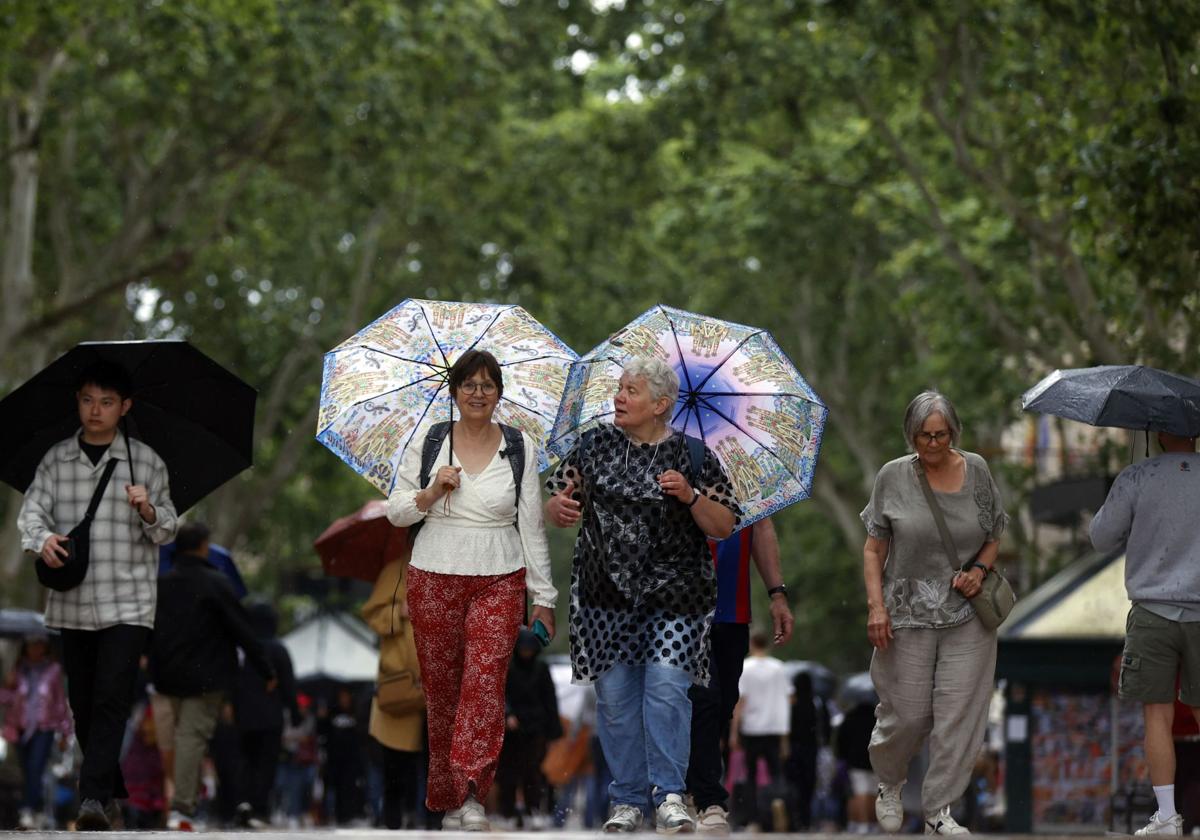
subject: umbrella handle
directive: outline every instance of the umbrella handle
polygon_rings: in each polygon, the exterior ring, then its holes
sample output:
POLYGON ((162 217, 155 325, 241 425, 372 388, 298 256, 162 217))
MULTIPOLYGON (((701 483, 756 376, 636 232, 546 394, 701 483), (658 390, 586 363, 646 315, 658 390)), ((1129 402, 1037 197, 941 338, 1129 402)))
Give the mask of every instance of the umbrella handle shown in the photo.
POLYGON ((126 443, 131 484, 136 485, 137 483, 134 474, 134 467, 127 421, 125 417, 121 418, 122 429, 126 443))

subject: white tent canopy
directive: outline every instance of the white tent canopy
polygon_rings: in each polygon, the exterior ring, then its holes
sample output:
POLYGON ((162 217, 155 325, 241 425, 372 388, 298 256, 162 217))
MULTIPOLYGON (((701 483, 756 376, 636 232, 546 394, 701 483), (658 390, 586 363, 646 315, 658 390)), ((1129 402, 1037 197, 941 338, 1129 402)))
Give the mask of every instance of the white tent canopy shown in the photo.
POLYGON ((345 613, 321 612, 301 624, 281 639, 290 654, 297 680, 326 679, 343 682, 373 682, 376 678, 378 663, 378 652, 376 636, 367 625, 357 618, 345 613))
POLYGON ((1126 619, 1130 606, 1124 583, 1125 557, 1123 553, 1113 554, 1094 554, 1070 564, 1031 593, 1021 599, 1000 631, 1000 638, 1012 640, 1087 640, 1120 642, 1124 639, 1126 619))

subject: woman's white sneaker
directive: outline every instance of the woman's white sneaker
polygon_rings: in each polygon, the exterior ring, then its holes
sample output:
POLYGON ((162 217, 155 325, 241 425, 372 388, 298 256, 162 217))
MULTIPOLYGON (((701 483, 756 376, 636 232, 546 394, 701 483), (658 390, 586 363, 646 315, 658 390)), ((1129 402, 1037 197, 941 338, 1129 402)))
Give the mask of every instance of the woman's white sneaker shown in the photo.
POLYGON ((484 806, 469 794, 461 809, 461 830, 466 831, 490 831, 490 825, 485 812, 484 806))
POLYGON ((605 833, 631 833, 637 831, 642 822, 643 815, 640 808, 627 804, 617 804, 614 808, 612 814, 602 827, 605 833))
POLYGON ((970 830, 958 824, 951 815, 949 807, 925 819, 925 835, 970 835, 970 830))
POLYGON ((875 808, 877 820, 882 830, 887 833, 892 834, 899 832, 903 823, 903 808, 901 796, 903 783, 891 786, 883 784, 879 784, 875 808))
POLYGON ((723 835, 730 835, 730 827, 728 821, 728 813, 721 805, 713 805, 706 808, 698 814, 696 828, 698 833, 705 833, 723 835))

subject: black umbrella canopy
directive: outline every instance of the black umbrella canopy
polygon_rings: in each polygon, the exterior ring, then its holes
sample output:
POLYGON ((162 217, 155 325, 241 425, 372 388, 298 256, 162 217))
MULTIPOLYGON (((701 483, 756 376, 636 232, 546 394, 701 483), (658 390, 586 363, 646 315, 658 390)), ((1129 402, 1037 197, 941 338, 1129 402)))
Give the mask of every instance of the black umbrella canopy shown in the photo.
POLYGON ((45 453, 52 445, 78 432, 80 426, 74 391, 80 374, 98 360, 120 364, 129 373, 133 386, 133 406, 126 418, 128 434, 150 445, 168 465, 172 500, 180 514, 229 479, 251 465, 256 390, 185 341, 85 342, 68 351, 0 402, 0 432, 6 444, 0 451, 0 479, 24 493, 45 453))
POLYGON ((1150 367, 1134 366, 1100 366, 1088 368, 1056 370, 1023 395, 1023 410, 1053 415, 1098 426, 1165 432, 1185 437, 1200 436, 1200 381, 1150 367))

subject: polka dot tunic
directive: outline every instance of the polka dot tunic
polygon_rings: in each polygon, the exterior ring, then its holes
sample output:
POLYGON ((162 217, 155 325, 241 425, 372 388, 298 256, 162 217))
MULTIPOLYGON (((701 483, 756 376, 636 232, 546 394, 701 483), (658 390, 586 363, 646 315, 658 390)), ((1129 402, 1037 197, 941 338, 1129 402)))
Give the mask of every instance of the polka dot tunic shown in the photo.
MULTIPOLYGON (((607 424, 585 434, 575 448, 562 460, 546 482, 547 491, 555 494, 574 481, 574 498, 582 503, 582 523, 575 547, 570 598, 570 633, 573 682, 590 684, 616 664, 666 664, 685 669, 696 683, 708 684, 709 635, 716 594, 715 571, 705 535, 696 524, 688 507, 660 490, 656 476, 671 468, 689 476, 689 457, 685 438, 677 432, 658 444, 635 444, 617 427, 607 424)), ((731 485, 714 454, 706 448, 705 461, 698 475, 697 490, 741 516, 731 485)))

